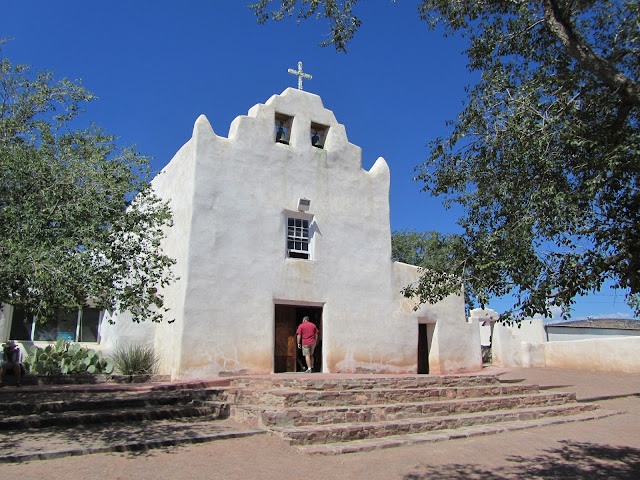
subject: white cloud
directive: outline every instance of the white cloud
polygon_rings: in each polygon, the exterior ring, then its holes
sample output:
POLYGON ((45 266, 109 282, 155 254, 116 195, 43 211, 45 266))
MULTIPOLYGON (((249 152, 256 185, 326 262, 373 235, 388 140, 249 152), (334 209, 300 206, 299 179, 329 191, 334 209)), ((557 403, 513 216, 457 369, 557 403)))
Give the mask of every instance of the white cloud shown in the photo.
POLYGON ((545 324, 554 323, 565 320, 562 317, 562 308, 557 306, 553 306, 549 308, 551 313, 551 317, 544 317, 538 314, 531 318, 538 319, 543 319, 545 324))

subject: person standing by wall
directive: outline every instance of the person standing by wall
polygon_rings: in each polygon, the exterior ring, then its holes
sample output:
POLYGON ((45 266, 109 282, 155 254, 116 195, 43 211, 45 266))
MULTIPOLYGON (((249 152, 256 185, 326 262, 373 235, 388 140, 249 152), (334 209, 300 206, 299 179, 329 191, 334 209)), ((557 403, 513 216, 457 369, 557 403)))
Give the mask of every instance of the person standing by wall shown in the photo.
POLYGON ((302 322, 298 327, 296 334, 297 344, 298 348, 301 348, 307 364, 307 368, 306 373, 313 373, 313 365, 314 359, 313 357, 319 333, 316 325, 309 321, 309 316, 304 316, 302 322))
POLYGON ((16 377, 16 386, 21 387, 20 375, 21 373, 20 356, 20 352, 19 348, 14 341, 10 340, 3 345, 3 353, 2 362, 0 365, 0 387, 4 386, 4 377, 7 372, 13 370, 16 377))

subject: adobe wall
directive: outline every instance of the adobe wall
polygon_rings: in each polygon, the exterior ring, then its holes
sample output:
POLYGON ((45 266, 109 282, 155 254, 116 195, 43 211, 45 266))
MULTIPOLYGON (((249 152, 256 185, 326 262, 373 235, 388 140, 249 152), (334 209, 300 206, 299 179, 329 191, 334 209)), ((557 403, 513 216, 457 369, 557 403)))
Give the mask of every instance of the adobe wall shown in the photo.
POLYGON ((519 325, 505 325, 499 321, 495 323, 493 327, 492 344, 492 364, 497 366, 510 367, 533 366, 529 363, 535 362, 535 358, 532 359, 530 349, 523 351, 522 342, 527 342, 531 344, 541 344, 546 342, 546 335, 542 319, 522 320, 519 325), (523 357, 525 361, 523 364, 523 357))
POLYGON ((542 345, 545 362, 545 366, 557 368, 579 369, 593 371, 602 371, 636 373, 640 373, 640 337, 626 337, 624 338, 607 338, 549 342, 542 345))
POLYGON ((640 372, 640 336, 612 338, 599 338, 548 342, 544 333, 544 325, 540 319, 529 321, 522 321, 522 327, 501 325, 498 321, 494 327, 492 351, 494 365, 506 367, 547 367, 586 370, 636 373, 640 372))
POLYGON ((407 299, 400 293, 403 288, 419 279, 420 271, 418 267, 398 262, 394 262, 394 280, 395 302, 401 307, 400 311, 404 317, 403 323, 411 326, 413 330, 409 332, 410 343, 408 347, 410 352, 415 352, 415 342, 414 337, 417 327, 416 323, 425 324, 435 324, 429 352, 429 374, 449 374, 478 371, 482 369, 482 358, 479 327, 477 318, 466 320, 465 315, 464 295, 452 295, 435 304, 423 304, 416 311, 414 308, 417 302, 415 298, 407 299))

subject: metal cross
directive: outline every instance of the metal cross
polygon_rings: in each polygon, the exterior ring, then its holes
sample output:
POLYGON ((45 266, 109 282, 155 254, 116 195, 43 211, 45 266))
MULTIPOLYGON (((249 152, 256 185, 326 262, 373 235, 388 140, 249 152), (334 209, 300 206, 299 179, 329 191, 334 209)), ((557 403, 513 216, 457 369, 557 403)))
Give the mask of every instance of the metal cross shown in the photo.
POLYGON ((303 90, 303 78, 308 79, 308 80, 312 79, 312 76, 303 72, 303 65, 302 61, 298 61, 298 69, 297 71, 293 69, 288 69, 288 73, 293 74, 298 76, 298 88, 299 90, 303 90))

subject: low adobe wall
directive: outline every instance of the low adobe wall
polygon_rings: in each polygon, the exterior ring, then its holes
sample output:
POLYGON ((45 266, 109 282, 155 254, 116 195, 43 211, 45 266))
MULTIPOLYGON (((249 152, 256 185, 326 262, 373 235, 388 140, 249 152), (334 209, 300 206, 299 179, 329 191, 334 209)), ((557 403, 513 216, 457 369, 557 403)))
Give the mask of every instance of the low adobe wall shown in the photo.
POLYGON ((493 328, 492 343, 492 363, 497 366, 506 367, 512 367, 533 366, 526 364, 532 361, 528 359, 531 355, 530 348, 524 349, 522 344, 527 343, 535 345, 543 344, 546 340, 546 336, 542 319, 534 319, 532 320, 524 320, 518 324, 506 325, 500 322, 496 322, 493 328))
POLYGON ((540 345, 544 356, 544 362, 546 367, 577 369, 596 371, 623 372, 628 373, 640 373, 640 337, 626 337, 624 338, 611 338, 548 342, 540 345))
POLYGON ((521 326, 496 324, 494 328, 492 347, 493 365, 505 367, 545 367, 632 373, 640 373, 640 336, 611 338, 598 338, 547 342, 544 333, 544 327, 541 320, 522 321, 521 326))

